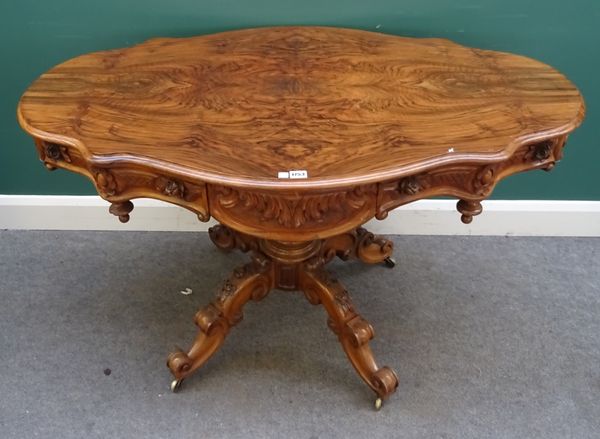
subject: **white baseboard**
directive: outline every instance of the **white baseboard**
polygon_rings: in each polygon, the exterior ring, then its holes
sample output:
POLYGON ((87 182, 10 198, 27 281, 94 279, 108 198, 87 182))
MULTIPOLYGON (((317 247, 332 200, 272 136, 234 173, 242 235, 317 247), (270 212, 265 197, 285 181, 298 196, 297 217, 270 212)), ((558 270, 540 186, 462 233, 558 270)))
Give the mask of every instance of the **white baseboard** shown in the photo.
MULTIPOLYGON (((451 200, 422 200, 393 210, 385 221, 372 220, 366 227, 373 232, 383 234, 436 235, 584 236, 591 237, 600 237, 600 201, 533 201, 491 200, 483 202, 484 209, 482 214, 474 218, 472 224, 466 226, 460 222, 460 215, 455 208, 456 202, 451 200)), ((43 230, 121 230, 154 231, 205 231, 215 222, 201 223, 194 214, 182 208, 158 201, 147 199, 134 200, 135 208, 128 223, 123 224, 107 212, 109 204, 98 196, 60 196, 0 195, 0 229, 43 230)))

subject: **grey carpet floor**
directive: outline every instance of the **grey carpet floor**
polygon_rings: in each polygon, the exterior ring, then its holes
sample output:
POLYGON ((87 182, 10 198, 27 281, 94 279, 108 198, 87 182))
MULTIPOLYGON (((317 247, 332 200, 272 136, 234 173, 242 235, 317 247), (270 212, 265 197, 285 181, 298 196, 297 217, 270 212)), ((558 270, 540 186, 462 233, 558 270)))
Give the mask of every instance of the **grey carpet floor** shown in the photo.
POLYGON ((299 293, 276 292, 260 303, 247 305, 244 319, 231 333, 222 350, 175 395, 168 390, 170 376, 164 360, 174 346, 188 347, 196 332, 192 319, 196 310, 208 302, 230 269, 246 260, 242 254, 225 255, 214 249, 206 234, 174 233, 50 232, 1 231, 0 236, 0 438, 321 438, 600 438, 600 239, 453 237, 395 237, 397 268, 336 262, 330 265, 352 293, 358 309, 375 326, 376 336, 371 344, 380 362, 396 369, 401 381, 398 391, 379 413, 372 410, 373 395, 353 371, 332 333, 327 328, 324 310, 309 305, 299 293), (179 294, 185 287, 194 290, 192 295, 179 294))

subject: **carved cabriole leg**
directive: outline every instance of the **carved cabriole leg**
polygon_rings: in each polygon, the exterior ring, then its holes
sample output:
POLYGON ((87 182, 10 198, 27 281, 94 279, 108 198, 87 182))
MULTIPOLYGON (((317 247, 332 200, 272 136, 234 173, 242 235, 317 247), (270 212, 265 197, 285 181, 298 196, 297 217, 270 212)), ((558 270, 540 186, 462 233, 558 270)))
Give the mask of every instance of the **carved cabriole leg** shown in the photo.
POLYGON ((360 376, 378 396, 375 405, 377 409, 381 408, 381 403, 395 391, 398 385, 398 379, 394 371, 388 367, 378 367, 368 343, 374 337, 374 331, 371 325, 356 312, 347 291, 337 280, 333 278, 321 266, 313 267, 309 264, 305 264, 300 275, 301 283, 300 287, 310 303, 323 305, 329 316, 328 322, 329 326, 338 337, 350 361, 360 376))
POLYGON ((243 305, 251 299, 257 301, 265 297, 273 287, 273 276, 272 263, 262 255, 257 253, 251 262, 234 270, 233 274, 224 283, 220 292, 214 301, 196 314, 195 323, 201 329, 188 353, 181 351, 172 353, 167 360, 167 365, 176 379, 172 384, 172 390, 178 388, 182 380, 191 374, 205 363, 221 346, 231 327, 238 323, 243 318, 242 309, 243 305))

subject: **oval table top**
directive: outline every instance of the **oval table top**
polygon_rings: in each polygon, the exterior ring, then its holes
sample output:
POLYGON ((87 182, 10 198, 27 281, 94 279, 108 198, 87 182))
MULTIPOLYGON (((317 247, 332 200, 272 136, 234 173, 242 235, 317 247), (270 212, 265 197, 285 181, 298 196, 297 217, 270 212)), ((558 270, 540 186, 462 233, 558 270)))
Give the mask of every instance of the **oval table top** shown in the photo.
POLYGON ((405 38, 357 30, 305 27, 278 27, 242 30, 184 39, 155 39, 131 48, 91 53, 64 62, 39 77, 24 94, 19 105, 19 117, 25 129, 36 136, 77 146, 95 158, 109 157, 165 167, 212 182, 254 187, 318 187, 375 182, 404 175, 433 163, 459 161, 469 158, 506 158, 522 143, 570 132, 583 118, 583 101, 577 89, 560 73, 546 65, 522 56, 464 47, 446 40, 405 38), (308 179, 278 179, 279 171, 306 170, 308 179))
POLYGON ((42 159, 49 168, 61 167, 89 176, 102 196, 112 202, 124 202, 137 197, 154 197, 179 204, 198 213, 203 220, 211 215, 238 230, 278 239, 302 239, 334 234, 413 200, 431 196, 448 195, 471 201, 486 197, 500 178, 524 170, 550 167, 560 158, 567 135, 581 123, 586 109, 577 87, 552 67, 522 56, 460 46, 448 40, 407 38, 357 30, 320 27, 276 27, 240 30, 189 38, 157 38, 130 48, 89 53, 64 62, 40 76, 23 95, 18 106, 18 121, 35 139, 42 159))

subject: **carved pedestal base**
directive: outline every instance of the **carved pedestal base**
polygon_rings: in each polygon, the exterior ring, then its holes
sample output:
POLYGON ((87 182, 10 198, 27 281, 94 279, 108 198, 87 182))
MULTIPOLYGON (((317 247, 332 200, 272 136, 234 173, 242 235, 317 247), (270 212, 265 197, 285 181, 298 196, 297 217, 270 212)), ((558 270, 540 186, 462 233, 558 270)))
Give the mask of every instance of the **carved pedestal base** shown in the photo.
POLYGON ((328 325, 338 337, 350 361, 360 376, 377 395, 375 405, 379 409, 383 401, 397 389, 398 380, 393 370, 387 367, 378 367, 368 344, 375 334, 371 325, 357 313, 345 288, 325 270, 324 265, 336 256, 342 259, 356 258, 367 263, 379 263, 390 258, 393 248, 392 242, 361 229, 327 239, 299 243, 262 240, 236 232, 220 224, 209 230, 210 236, 216 246, 225 251, 236 249, 246 252, 252 251, 251 262, 234 270, 232 274, 224 283, 215 300, 196 314, 195 321, 200 331, 189 352, 178 351, 169 356, 167 364, 175 378, 171 389, 176 390, 183 380, 204 364, 220 347, 231 328, 243 318, 242 306, 250 300, 262 300, 272 289, 301 290, 310 303, 323 305, 329 316, 328 325))

